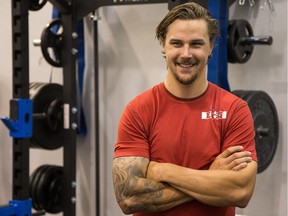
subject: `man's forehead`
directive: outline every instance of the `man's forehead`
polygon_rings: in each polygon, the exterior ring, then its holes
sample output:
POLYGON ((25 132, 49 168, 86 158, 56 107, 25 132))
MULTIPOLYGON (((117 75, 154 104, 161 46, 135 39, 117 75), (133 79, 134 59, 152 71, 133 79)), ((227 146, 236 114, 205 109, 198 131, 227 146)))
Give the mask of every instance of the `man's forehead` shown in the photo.
POLYGON ((202 19, 181 20, 179 18, 178 20, 176 20, 170 24, 167 30, 167 35, 165 36, 174 36, 184 34, 197 35, 205 37, 208 36, 208 26, 206 21, 202 19))

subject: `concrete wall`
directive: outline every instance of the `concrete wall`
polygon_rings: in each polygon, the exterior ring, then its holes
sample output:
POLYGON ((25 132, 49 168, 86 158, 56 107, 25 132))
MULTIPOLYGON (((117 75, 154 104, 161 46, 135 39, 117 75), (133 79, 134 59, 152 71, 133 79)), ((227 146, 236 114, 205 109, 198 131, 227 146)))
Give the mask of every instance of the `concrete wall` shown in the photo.
MULTIPOLYGON (((101 195, 101 216, 116 216, 123 215, 115 200, 112 183, 111 172, 113 148, 116 138, 118 121, 125 105, 133 98, 141 92, 164 80, 166 76, 166 66, 161 53, 161 48, 154 36, 157 24, 167 11, 167 4, 157 4, 153 5, 125 6, 104 7, 99 9, 99 43, 100 107, 101 195)), ((283 0, 274 1, 275 12, 271 13, 268 8, 259 9, 264 1, 257 1, 255 6, 250 8, 247 1, 246 5, 240 7, 237 1, 230 7, 230 18, 246 18, 253 27, 254 35, 273 35, 274 42, 272 46, 261 46, 255 47, 253 55, 247 64, 229 64, 229 81, 231 89, 251 89, 264 90, 272 97, 278 112, 280 124, 280 133, 277 151, 272 164, 262 173, 258 175, 255 193, 248 207, 244 209, 238 209, 236 212, 250 216, 287 216, 287 73, 287 2, 283 0)), ((87 61, 86 86, 83 98, 85 102, 84 108, 87 115, 88 137, 78 137, 77 154, 77 216, 95 215, 95 172, 94 168, 95 140, 94 104, 93 65, 93 21, 85 17, 85 34, 87 45, 86 50, 88 57, 87 61)), ((10 1, 0 0, 1 31, 0 38, 0 116, 9 116, 9 101, 12 96, 11 11, 10 1)), ((42 81, 49 82, 50 74, 52 69, 41 56, 40 48, 32 46, 32 40, 40 37, 43 27, 51 18, 51 5, 47 4, 40 12, 30 12, 29 18, 30 30, 30 81, 42 81)), ((6 128, 0 123, 0 204, 4 204, 11 199, 11 172, 12 144, 6 128)), ((62 164, 62 149, 50 152, 32 149, 31 154, 31 160, 30 167, 32 171, 41 164, 52 163, 62 164)), ((53 68, 53 81, 62 83, 62 72, 53 68)))

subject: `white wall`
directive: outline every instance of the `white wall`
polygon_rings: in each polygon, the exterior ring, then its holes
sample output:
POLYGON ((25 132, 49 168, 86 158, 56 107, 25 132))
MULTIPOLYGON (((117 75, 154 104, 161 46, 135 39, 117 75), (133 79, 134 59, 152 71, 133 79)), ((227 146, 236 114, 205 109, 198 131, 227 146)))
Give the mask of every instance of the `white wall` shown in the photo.
MULTIPOLYGON (((114 216, 122 215, 114 197, 111 174, 113 148, 116 138, 118 121, 125 105, 133 98, 141 92, 164 80, 166 76, 166 66, 161 53, 161 48, 155 37, 155 29, 158 23, 167 11, 167 4, 156 4, 152 5, 100 7, 99 33, 98 37, 99 41, 100 108, 101 178, 101 216, 114 216)), ((280 122, 280 134, 278 146, 274 161, 269 168, 258 176, 255 193, 250 204, 246 209, 237 211, 250 216, 282 216, 287 215, 287 132, 287 2, 278 0, 275 4, 275 13, 271 14, 268 9, 259 10, 261 0, 252 9, 247 5, 240 7, 236 3, 230 7, 230 18, 238 18, 243 17, 249 21, 253 27, 255 35, 273 35, 274 42, 271 47, 263 46, 255 47, 253 55, 247 64, 240 65, 229 65, 229 81, 231 89, 263 89, 272 97, 277 108, 280 122)), ((94 90, 93 81, 93 56, 90 54, 87 84, 84 96, 86 113, 89 132, 87 137, 79 137, 78 141, 77 178, 77 216, 95 215, 94 174, 94 153, 95 149, 93 95, 94 90)), ((1 31, 0 38, 0 116, 9 116, 9 101, 12 96, 12 85, 11 72, 12 68, 11 39, 11 7, 9 1, 0 0, 1 31)), ((32 46, 32 39, 39 38, 45 24, 51 19, 51 7, 48 3, 41 11, 30 13, 30 29, 29 33, 31 38, 30 57, 31 80, 48 82, 51 68, 44 60, 38 63, 41 56, 40 48, 32 46)), ((0 205, 11 199, 11 162, 12 158, 11 141, 6 128, 0 123, 0 205)), ((31 168, 32 172, 39 164, 52 162, 61 164, 62 151, 45 152, 38 150, 31 150, 31 168)), ((86 41, 90 41, 86 52, 93 53, 92 21, 86 18, 86 41)), ((61 71, 54 72, 53 80, 61 82, 61 71)))

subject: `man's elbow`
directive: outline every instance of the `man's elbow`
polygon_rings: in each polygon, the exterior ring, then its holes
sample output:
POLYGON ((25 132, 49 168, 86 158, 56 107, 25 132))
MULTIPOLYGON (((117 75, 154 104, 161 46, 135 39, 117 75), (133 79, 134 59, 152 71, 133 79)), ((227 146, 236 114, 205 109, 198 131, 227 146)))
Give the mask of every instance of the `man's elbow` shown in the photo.
POLYGON ((143 204, 140 204, 132 197, 131 197, 117 201, 119 206, 124 214, 126 214, 126 215, 140 212, 144 212, 146 211, 145 207, 146 208, 143 204))
POLYGON ((129 215, 127 214, 132 214, 135 212, 132 212, 133 207, 131 205, 131 201, 130 203, 129 199, 125 199, 117 201, 119 206, 124 214, 129 215))
POLYGON ((240 208, 245 208, 248 204, 253 194, 255 186, 256 181, 257 169, 257 164, 255 163, 251 163, 251 165, 254 165, 253 170, 253 176, 251 173, 250 177, 245 180, 246 179, 242 179, 239 183, 238 181, 238 189, 235 194, 235 197, 239 197, 235 199, 237 200, 237 202, 236 206, 240 208))
POLYGON ((254 192, 249 189, 243 189, 237 193, 235 197, 235 202, 236 206, 240 208, 244 208, 248 205, 253 193, 254 192))

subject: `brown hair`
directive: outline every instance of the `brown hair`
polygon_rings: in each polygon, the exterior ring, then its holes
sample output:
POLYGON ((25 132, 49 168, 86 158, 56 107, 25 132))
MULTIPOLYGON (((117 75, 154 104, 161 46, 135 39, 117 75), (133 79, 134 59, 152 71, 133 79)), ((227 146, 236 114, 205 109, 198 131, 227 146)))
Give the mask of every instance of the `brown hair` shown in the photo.
POLYGON ((219 35, 219 28, 217 20, 213 19, 209 11, 198 4, 197 3, 189 2, 190 3, 185 3, 177 6, 170 10, 166 15, 162 21, 161 21, 156 29, 156 37, 160 42, 163 46, 163 44, 166 38, 166 35, 168 31, 168 27, 169 27, 171 23, 178 19, 183 20, 200 19, 204 19, 207 23, 209 39, 211 45, 214 45, 215 39, 216 36, 219 35))

